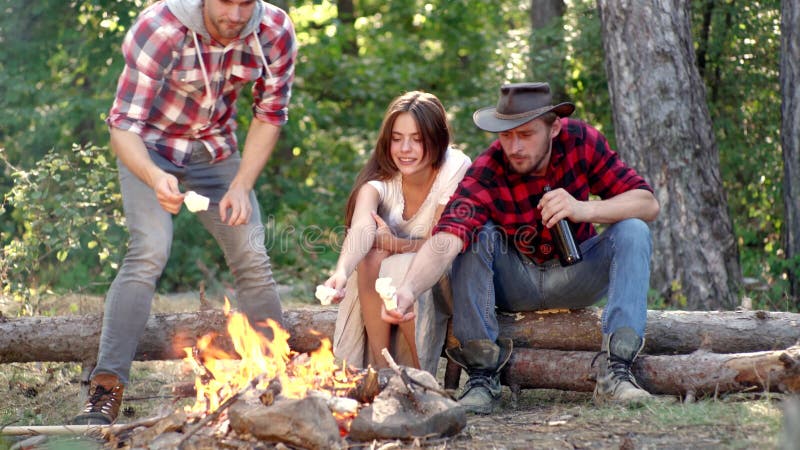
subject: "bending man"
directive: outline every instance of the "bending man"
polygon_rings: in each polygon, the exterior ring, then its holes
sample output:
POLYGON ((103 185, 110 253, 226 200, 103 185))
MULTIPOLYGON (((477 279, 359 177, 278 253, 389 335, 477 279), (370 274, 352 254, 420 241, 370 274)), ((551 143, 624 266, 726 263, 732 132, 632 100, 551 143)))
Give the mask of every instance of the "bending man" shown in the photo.
POLYGON ((209 209, 198 213, 199 219, 220 245, 234 277, 239 307, 254 326, 269 318, 281 323, 282 310, 264 243, 264 229, 253 187, 278 139, 280 128, 286 121, 296 56, 295 34, 287 13, 260 0, 165 0, 144 10, 130 29, 121 47, 126 64, 119 79, 116 97, 107 120, 110 129, 112 149, 117 157, 123 205, 130 236, 129 248, 120 269, 107 294, 97 365, 90 378, 89 398, 81 414, 74 419, 75 424, 109 424, 116 419, 138 342, 148 319, 156 283, 169 257, 173 231, 172 215, 178 213, 188 189, 211 199, 209 209), (240 89, 246 82, 253 82, 253 118, 240 156, 235 133, 235 104, 240 89))

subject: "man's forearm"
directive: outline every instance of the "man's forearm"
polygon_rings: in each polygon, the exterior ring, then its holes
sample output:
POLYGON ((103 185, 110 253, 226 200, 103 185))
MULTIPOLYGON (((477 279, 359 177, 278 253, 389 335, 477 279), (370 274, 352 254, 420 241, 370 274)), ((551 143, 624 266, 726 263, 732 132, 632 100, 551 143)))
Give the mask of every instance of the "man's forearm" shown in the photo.
POLYGON ((240 185, 247 190, 252 189, 259 175, 268 161, 274 149, 280 134, 280 127, 254 118, 251 123, 243 148, 242 155, 242 162, 239 170, 231 184, 232 185, 240 185))
POLYGON ((415 298, 438 282, 460 251, 463 245, 462 240, 453 234, 442 232, 434 235, 427 240, 413 259, 410 267, 402 283, 402 287, 410 289, 415 298))
POLYGON ((141 180, 153 189, 155 185, 157 177, 163 171, 155 165, 150 157, 143 141, 140 136, 132 132, 111 127, 110 130, 110 142, 112 150, 125 166, 141 180))
POLYGON ((651 192, 643 189, 634 189, 605 200, 590 201, 589 203, 592 207, 589 222, 596 223, 615 223, 627 218, 638 218, 645 221, 653 221, 657 217, 660 208, 657 200, 651 192))

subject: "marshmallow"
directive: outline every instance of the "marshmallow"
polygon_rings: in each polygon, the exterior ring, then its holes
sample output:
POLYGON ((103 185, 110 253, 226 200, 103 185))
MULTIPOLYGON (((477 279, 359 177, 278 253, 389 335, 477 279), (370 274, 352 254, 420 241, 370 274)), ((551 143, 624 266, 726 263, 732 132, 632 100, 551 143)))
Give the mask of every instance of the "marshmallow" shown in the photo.
POLYGON ((194 212, 203 211, 207 210, 209 205, 209 198, 199 194, 193 191, 188 191, 184 198, 184 202, 190 212, 194 212))
POLYGON ((384 305, 387 310, 393 310, 397 308, 396 289, 392 284, 392 279, 388 276, 383 278, 378 278, 375 283, 375 288, 378 293, 384 302, 384 305))
POLYGON ((334 289, 323 285, 317 285, 315 293, 315 297, 319 300, 322 305, 330 305, 334 296, 338 292, 334 289))

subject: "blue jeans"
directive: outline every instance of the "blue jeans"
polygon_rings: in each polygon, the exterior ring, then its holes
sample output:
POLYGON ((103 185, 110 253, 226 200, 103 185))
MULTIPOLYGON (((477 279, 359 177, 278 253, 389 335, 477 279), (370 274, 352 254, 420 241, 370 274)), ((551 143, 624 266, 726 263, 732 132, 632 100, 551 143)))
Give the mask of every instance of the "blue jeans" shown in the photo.
POLYGON ((454 300, 453 324, 455 337, 462 342, 487 339, 495 342, 500 332, 495 309, 511 312, 529 311, 553 308, 577 308, 589 306, 607 296, 607 303, 602 316, 602 333, 609 334, 622 327, 631 327, 642 337, 645 329, 650 271, 651 242, 650 231, 646 223, 638 219, 628 219, 609 226, 604 232, 582 243, 583 262, 563 268, 556 259, 540 264, 533 263, 526 256, 521 256, 513 245, 507 245, 502 234, 493 223, 487 223, 467 250, 458 256, 453 263, 451 277, 454 300))
MULTIPOLYGON (((120 268, 106 296, 102 330, 97 365, 92 374, 109 373, 117 375, 123 384, 127 384, 132 361, 149 316, 156 283, 163 271, 170 253, 173 235, 173 215, 160 207, 153 190, 133 174, 122 162, 118 160, 119 176, 125 216, 130 238, 127 252, 120 268)), ((155 152, 150 151, 150 156, 159 167, 176 176, 186 190, 192 190, 210 198, 209 210, 196 213, 198 218, 219 244, 235 280, 236 294, 239 310, 246 314, 252 325, 269 318, 281 322, 282 310, 264 241, 264 228, 255 194, 251 191, 250 200, 253 210, 248 225, 230 226, 219 220, 219 203, 238 170, 242 158, 237 153, 222 161, 212 164, 209 152, 199 143, 193 148, 191 161, 184 167, 177 167, 155 152)), ((184 263, 192 266, 192 260, 184 263)))

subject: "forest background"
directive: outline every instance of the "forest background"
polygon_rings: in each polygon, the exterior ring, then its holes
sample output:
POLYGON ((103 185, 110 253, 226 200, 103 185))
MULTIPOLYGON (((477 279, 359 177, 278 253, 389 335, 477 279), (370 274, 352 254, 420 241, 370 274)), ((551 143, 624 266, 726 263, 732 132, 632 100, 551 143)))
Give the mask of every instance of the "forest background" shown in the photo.
MULTIPOLYGON (((371 149, 386 106, 394 96, 416 88, 437 94, 449 111, 456 144, 474 159, 495 137, 473 127, 472 111, 496 102, 498 86, 507 81, 549 80, 559 100, 571 100, 578 106, 575 115, 600 129, 623 158, 634 163, 645 160, 649 148, 618 148, 601 13, 594 0, 290 0, 273 2, 290 12, 296 28, 300 49, 289 122, 256 188, 267 228, 267 246, 278 281, 293 288, 293 296, 312 300, 314 285, 324 280, 334 265, 344 234, 343 207, 355 176, 371 149)), ((124 253, 126 239, 115 167, 104 122, 123 62, 119 50, 123 37, 145 0, 0 0, 0 112, 0 193, 0 277, 6 309, 22 314, 47 314, 44 299, 69 293, 105 294, 124 253)), ((743 300, 754 308, 798 311, 798 292, 792 290, 793 275, 798 272, 798 256, 787 253, 784 163, 781 141, 781 1, 696 0, 689 3, 693 66, 699 75, 713 133, 708 172, 719 171, 720 207, 729 214, 733 237, 733 301, 697 301, 695 281, 675 276, 657 276, 651 289, 650 308, 733 308, 743 300)), ((197 290, 202 281, 213 291, 222 292, 230 279, 218 246, 191 213, 184 210, 176 217, 171 259, 158 287, 161 292, 197 290)), ((678 247, 710 250, 728 245, 687 233, 678 247)), ((249 89, 245 89, 239 105, 239 132, 246 130, 251 119, 249 89)), ((658 226, 681 234, 682 217, 660 216, 658 226)), ((664 264, 656 247, 654 272, 664 264)), ((688 257, 677 265, 705 264, 688 257)), ((686 217, 704 215, 702 211, 685 210, 686 217)), ((684 195, 704 196, 687 186, 684 195)), ((709 164, 707 159, 687 164, 709 164)))

